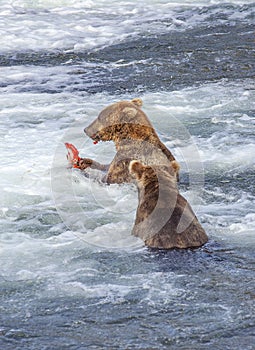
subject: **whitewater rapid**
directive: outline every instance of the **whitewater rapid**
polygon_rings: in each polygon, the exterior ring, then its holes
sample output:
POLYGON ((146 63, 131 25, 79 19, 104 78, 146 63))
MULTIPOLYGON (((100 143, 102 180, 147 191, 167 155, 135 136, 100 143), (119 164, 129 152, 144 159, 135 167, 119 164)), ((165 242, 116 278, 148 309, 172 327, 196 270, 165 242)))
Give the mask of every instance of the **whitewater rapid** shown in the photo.
POLYGON ((131 1, 92 1, 66 0, 16 1, 0 0, 0 161, 1 167, 0 186, 0 348, 5 350, 60 349, 129 349, 252 350, 254 342, 254 282, 255 200, 254 183, 255 161, 254 16, 255 6, 253 1, 232 0, 225 3, 218 1, 149 1, 138 3, 131 1), (129 100, 136 97, 142 98, 144 109, 160 137, 181 164, 180 191, 190 202, 209 237, 209 243, 197 250, 152 251, 145 248, 143 242, 131 235, 137 204, 137 191, 134 185, 109 186, 83 176, 79 171, 67 169, 65 142, 74 142, 82 155, 107 164, 116 152, 111 142, 94 145, 83 132, 105 106, 123 99, 129 100))

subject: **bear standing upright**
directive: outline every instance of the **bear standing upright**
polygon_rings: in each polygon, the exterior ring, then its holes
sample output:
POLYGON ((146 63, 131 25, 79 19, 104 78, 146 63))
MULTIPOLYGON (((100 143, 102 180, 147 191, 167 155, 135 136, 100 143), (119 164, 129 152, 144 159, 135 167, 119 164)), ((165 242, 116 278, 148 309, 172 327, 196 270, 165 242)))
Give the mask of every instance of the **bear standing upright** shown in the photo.
POLYGON ((75 166, 83 170, 90 168, 106 171, 103 181, 109 184, 131 182, 136 181, 139 193, 139 203, 134 227, 132 233, 144 240, 146 246, 164 249, 198 247, 207 242, 208 238, 189 204, 179 193, 177 185, 179 166, 171 152, 160 140, 156 132, 145 113, 141 109, 142 101, 138 98, 131 101, 121 101, 104 108, 99 115, 84 131, 95 143, 99 141, 114 141, 117 153, 109 165, 101 164, 91 159, 78 157, 75 166))

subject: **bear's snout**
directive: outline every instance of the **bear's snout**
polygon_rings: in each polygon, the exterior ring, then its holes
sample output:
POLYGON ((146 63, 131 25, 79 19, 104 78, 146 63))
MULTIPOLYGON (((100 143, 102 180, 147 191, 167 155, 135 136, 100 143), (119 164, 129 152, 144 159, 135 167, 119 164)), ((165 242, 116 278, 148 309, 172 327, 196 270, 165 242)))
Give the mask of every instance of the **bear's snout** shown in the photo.
POLYGON ((93 139, 97 137, 99 133, 103 126, 98 120, 97 118, 95 121, 90 124, 90 125, 85 128, 84 129, 85 134, 91 138, 93 139))
POLYGON ((87 136, 93 139, 97 136, 97 132, 91 128, 90 126, 85 128, 84 127, 84 131, 87 136))

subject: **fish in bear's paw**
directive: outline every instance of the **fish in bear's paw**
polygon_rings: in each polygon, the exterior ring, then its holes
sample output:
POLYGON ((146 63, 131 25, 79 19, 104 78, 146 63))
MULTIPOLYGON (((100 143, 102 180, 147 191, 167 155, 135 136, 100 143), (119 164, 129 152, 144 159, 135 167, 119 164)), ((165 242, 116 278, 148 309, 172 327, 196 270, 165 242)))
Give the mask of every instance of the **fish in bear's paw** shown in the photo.
POLYGON ((85 133, 96 143, 100 141, 114 141, 117 153, 111 163, 107 165, 99 163, 93 160, 86 158, 81 158, 78 165, 80 169, 84 170, 89 167, 100 170, 107 171, 103 181, 107 183, 123 183, 132 181, 128 168, 130 161, 136 159, 148 165, 166 165, 175 158, 165 145, 161 142, 156 132, 145 113, 141 110, 142 100, 138 98, 129 101, 121 101, 104 108, 94 122, 84 129, 85 133))

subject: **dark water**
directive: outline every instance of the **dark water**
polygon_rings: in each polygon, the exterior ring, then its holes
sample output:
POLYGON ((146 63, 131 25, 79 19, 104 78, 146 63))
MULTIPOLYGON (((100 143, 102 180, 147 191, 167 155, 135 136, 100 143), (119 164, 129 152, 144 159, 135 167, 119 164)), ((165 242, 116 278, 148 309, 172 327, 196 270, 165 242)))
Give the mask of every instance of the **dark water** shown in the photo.
MULTIPOLYGON (((65 81, 57 88, 52 89, 48 86, 46 77, 41 77, 40 87, 35 85, 34 88, 42 92, 83 91, 90 93, 97 93, 106 92, 112 94, 139 93, 150 91, 170 91, 198 84, 226 79, 231 81, 249 78, 255 79, 255 46, 254 37, 255 33, 254 16, 254 4, 243 6, 226 5, 206 7, 198 9, 193 9, 192 14, 199 16, 207 14, 206 21, 192 28, 164 33, 157 32, 152 34, 148 32, 135 37, 129 37, 122 43, 87 51, 75 52, 71 50, 42 52, 22 52, 0 55, 0 66, 30 65, 35 66, 53 66, 64 65, 70 67, 68 74, 72 76, 67 87, 65 81), (239 20, 229 20, 230 14, 240 13, 243 18, 239 20)), ((180 11, 178 19, 185 21, 190 15, 190 11, 180 11)), ((172 25, 170 19, 161 23, 163 32, 172 25)), ((150 22, 152 27, 159 24, 159 20, 150 22)), ((21 91, 29 91, 34 87, 30 86, 29 89, 21 87, 21 91)))
MULTIPOLYGON (((43 173, 35 174, 28 186, 31 192, 36 181, 48 181, 48 165, 44 165, 44 150, 53 138, 59 139, 60 134, 54 134, 56 128, 65 130, 74 119, 75 109, 87 118, 89 107, 96 115, 100 101, 144 95, 155 92, 154 98, 164 102, 164 93, 187 88, 197 91, 208 99, 214 94, 224 107, 205 109, 204 116, 194 116, 186 109, 188 116, 183 122, 202 150, 217 156, 204 163, 206 177, 203 191, 200 218, 210 238, 209 243, 201 249, 181 251, 160 251, 143 248, 131 249, 105 249, 83 242, 66 228, 58 214, 50 194, 37 193, 13 194, 15 200, 9 198, 12 194, 3 179, 3 214, 8 209, 6 216, 1 216, 0 331, 0 350, 43 350, 128 349, 157 350, 165 349, 196 350, 251 350, 255 349, 254 218, 255 197, 253 148, 255 137, 254 123, 255 109, 253 98, 255 70, 254 12, 255 5, 227 5, 195 7, 190 10, 179 7, 176 19, 185 22, 190 15, 205 16, 205 22, 175 30, 166 31, 172 24, 172 19, 156 20, 148 24, 152 29, 126 38, 116 44, 89 50, 48 50, 7 52, 0 54, 0 64, 3 69, 12 69, 25 74, 11 79, 3 75, 0 84, 6 103, 16 106, 4 120, 1 135, 7 135, 14 127, 18 130, 12 140, 18 159, 30 151, 34 162, 38 156, 43 173), (231 95, 227 98, 220 94, 236 85, 245 97, 231 95), (33 145, 22 147, 29 137, 28 129, 38 131, 33 145), (234 149, 244 160, 233 167, 227 163, 228 157, 235 160, 234 149), (26 103, 24 109, 36 106, 32 121, 23 109, 23 98, 26 103), (54 95, 68 93, 53 103, 54 95), (67 97, 67 102, 64 111, 60 105, 67 97), (217 96, 218 82, 222 87, 217 96), (47 107, 52 103, 53 107, 48 112, 47 107), (32 75, 24 76, 28 70, 32 75), (42 99, 37 102, 35 95, 42 99), (14 143, 21 140, 18 146, 14 143)), ((11 159, 8 172, 4 169, 2 178, 9 177, 13 187, 17 187, 15 172, 19 174, 19 168, 13 169, 13 160, 11 159)), ((189 175, 184 171, 181 175, 181 189, 186 192, 189 187, 189 175)), ((112 219, 106 211, 101 211, 102 222, 112 219)), ((196 93, 189 105, 191 109, 195 106, 196 93)), ((11 147, 5 139, 5 147, 11 147)), ((181 99, 190 97, 184 94, 181 99)))
POLYGON ((3 294, 1 315, 5 314, 5 326, 1 329, 3 349, 10 349, 134 349, 239 349, 241 344, 244 349, 254 349, 254 325, 253 321, 254 303, 254 272, 249 267, 249 247, 244 254, 235 252, 235 248, 224 248, 211 242, 207 247, 196 251, 172 251, 168 252, 148 251, 130 254, 101 252, 101 253, 86 252, 82 249, 73 252, 72 264, 92 259, 98 272, 87 276, 80 274, 72 277, 74 281, 86 286, 87 290, 104 286, 109 291, 114 291, 114 286, 123 287, 130 290, 125 295, 110 293, 103 298, 95 295, 79 295, 66 297, 62 295, 60 285, 58 298, 49 296, 45 297, 38 295, 38 291, 44 289, 44 281, 20 283, 5 283, 5 287, 0 290, 3 294))

